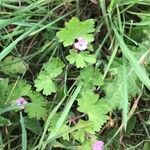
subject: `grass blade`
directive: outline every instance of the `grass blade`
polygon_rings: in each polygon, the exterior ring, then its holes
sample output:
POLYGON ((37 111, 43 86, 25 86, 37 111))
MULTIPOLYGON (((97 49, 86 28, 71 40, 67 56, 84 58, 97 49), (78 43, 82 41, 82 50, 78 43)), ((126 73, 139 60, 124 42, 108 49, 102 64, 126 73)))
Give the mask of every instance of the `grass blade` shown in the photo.
POLYGON ((37 24, 36 26, 34 26, 30 29, 24 33, 20 36, 7 47, 0 53, 0 60, 1 60, 10 53, 12 49, 16 46, 17 43, 28 36, 31 32, 37 28, 37 24))
POLYGON ((43 133, 41 138, 39 142, 39 145, 38 145, 40 148, 40 144, 41 146, 44 139, 46 132, 49 126, 51 120, 62 104, 68 95, 69 93, 75 85, 77 83, 75 82, 68 91, 67 93, 57 105, 52 111, 48 117, 45 124, 43 133))
POLYGON ((6 27, 6 26, 19 21, 24 19, 24 17, 28 16, 26 15, 22 15, 9 19, 0 19, 0 29, 4 27, 6 27))
POLYGON ((118 50, 118 45, 115 45, 114 51, 113 52, 110 58, 107 66, 104 72, 103 79, 104 80, 107 74, 112 63, 115 57, 118 50))
POLYGON ((123 93, 124 97, 123 104, 123 122, 125 130, 126 130, 128 119, 128 88, 127 75, 127 71, 126 60, 127 59, 123 58, 123 93))
MULTIPOLYGON (((66 117, 68 114, 69 110, 70 110, 72 105, 80 91, 83 84, 84 83, 80 82, 76 89, 71 97, 69 102, 67 103, 65 108, 63 112, 62 113, 62 114, 58 120, 55 129, 54 127, 54 132, 50 134, 50 136, 46 139, 49 140, 50 140, 54 138, 58 133, 63 123, 66 118, 66 117)), ((43 147, 44 149, 46 145, 43 145, 43 147)))
POLYGON ((133 68, 136 73, 136 74, 143 84, 149 89, 150 89, 150 80, 145 71, 140 65, 136 59, 130 51, 126 44, 125 44, 123 39, 121 35, 120 36, 117 30, 113 24, 112 23, 112 27, 116 36, 117 39, 120 47, 122 51, 122 52, 124 55, 129 61, 133 68))
POLYGON ((21 111, 20 112, 20 120, 22 132, 22 150, 27 150, 27 133, 26 132, 24 119, 21 111))

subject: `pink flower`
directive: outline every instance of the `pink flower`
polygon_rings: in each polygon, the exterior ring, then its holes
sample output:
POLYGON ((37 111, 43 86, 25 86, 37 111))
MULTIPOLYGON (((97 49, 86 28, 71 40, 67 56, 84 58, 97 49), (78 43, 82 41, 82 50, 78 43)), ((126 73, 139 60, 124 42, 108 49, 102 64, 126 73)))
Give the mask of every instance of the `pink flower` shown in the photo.
POLYGON ((103 150, 104 148, 104 142, 102 141, 96 141, 92 146, 92 150, 103 150))
POLYGON ((19 109, 24 109, 26 107, 24 105, 28 103, 24 98, 20 97, 20 98, 16 100, 16 104, 21 108, 19 109))
POLYGON ((80 51, 87 49, 88 44, 87 40, 86 40, 83 38, 78 38, 78 41, 74 43, 74 44, 75 49, 82 50, 80 51))

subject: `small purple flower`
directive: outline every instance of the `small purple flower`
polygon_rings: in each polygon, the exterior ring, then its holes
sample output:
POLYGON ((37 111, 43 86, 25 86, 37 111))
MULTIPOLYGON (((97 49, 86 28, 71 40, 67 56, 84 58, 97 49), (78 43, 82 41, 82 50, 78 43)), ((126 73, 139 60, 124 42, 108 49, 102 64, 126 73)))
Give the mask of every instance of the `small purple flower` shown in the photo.
POLYGON ((29 102, 25 101, 27 100, 22 97, 21 97, 17 99, 16 102, 17 106, 21 107, 20 108, 20 109, 24 109, 26 107, 24 105, 28 103, 29 102))
POLYGON ((82 50, 80 51, 87 49, 88 43, 88 41, 83 38, 78 38, 78 41, 74 43, 74 44, 75 49, 82 50))
POLYGON ((96 141, 92 146, 92 150, 103 150, 104 148, 104 142, 102 141, 96 141))

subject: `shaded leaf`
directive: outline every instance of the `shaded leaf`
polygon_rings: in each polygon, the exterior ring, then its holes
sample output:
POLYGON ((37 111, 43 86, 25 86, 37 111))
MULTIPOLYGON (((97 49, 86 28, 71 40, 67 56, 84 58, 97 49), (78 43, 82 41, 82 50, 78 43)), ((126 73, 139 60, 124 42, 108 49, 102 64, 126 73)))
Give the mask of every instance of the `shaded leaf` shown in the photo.
POLYGON ((25 127, 30 130, 36 134, 40 134, 38 133, 42 131, 41 129, 41 126, 38 120, 34 119, 31 119, 27 117, 24 118, 25 123, 25 127))
MULTIPOLYGON (((113 77, 112 79, 106 80, 105 80, 103 88, 105 92, 106 96, 105 95, 104 100, 109 101, 109 102, 112 106, 112 108, 116 108, 117 107, 122 108, 123 100, 124 100, 123 93, 123 72, 122 63, 118 63, 115 59, 112 65, 114 67, 112 67, 110 72, 113 77), (115 63, 115 67, 114 65, 115 63)), ((128 88, 129 98, 136 96, 140 91, 140 89, 138 85, 138 79, 134 71, 130 65, 127 65, 127 75, 128 88)))
MULTIPOLYGON (((77 130, 79 131, 75 132, 74 137, 75 139, 82 143, 86 140, 87 136, 86 138, 87 134, 94 134, 95 133, 94 130, 94 125, 93 127, 94 124, 93 123, 87 126, 86 127, 86 128, 81 129, 83 130, 77 130)), ((87 124, 91 122, 89 121, 85 121, 80 119, 78 122, 78 125, 77 123, 76 127, 80 126, 78 127, 83 126, 87 124)))
POLYGON ((126 130, 126 134, 130 134, 134 128, 136 123, 136 118, 137 117, 133 116, 128 120, 128 122, 126 130))
POLYGON ((80 75, 80 79, 82 80, 84 84, 83 87, 84 85, 84 90, 86 89, 90 90, 88 89, 92 89, 92 90, 96 87, 94 86, 99 86, 103 85, 103 81, 102 77, 103 79, 101 72, 100 73, 99 69, 94 69, 94 68, 93 66, 89 66, 87 67, 82 70, 81 69, 80 75))
POLYGON ((56 77, 62 73, 64 65, 62 61, 58 58, 53 58, 51 61, 51 59, 46 63, 44 64, 42 69, 38 76, 37 75, 37 80, 36 78, 35 83, 36 91, 43 91, 43 94, 46 95, 50 95, 50 94, 55 92, 57 91, 57 87, 55 82, 54 81, 55 77, 56 77))
POLYGON ((8 86, 8 84, 9 80, 7 79, 0 79, 0 108, 1 108, 5 105, 6 99, 6 94, 8 86))
POLYGON ((0 126, 6 126, 10 125, 10 120, 5 118, 1 116, 0 117, 0 126))
POLYGON ((150 148, 150 142, 148 141, 149 142, 145 142, 144 145, 143 150, 149 150, 150 148))
POLYGON ((22 59, 18 57, 9 56, 7 57, 2 61, 1 60, 1 65, 0 70, 6 74, 7 74, 9 75, 18 73, 21 74, 26 72, 28 66, 22 59))

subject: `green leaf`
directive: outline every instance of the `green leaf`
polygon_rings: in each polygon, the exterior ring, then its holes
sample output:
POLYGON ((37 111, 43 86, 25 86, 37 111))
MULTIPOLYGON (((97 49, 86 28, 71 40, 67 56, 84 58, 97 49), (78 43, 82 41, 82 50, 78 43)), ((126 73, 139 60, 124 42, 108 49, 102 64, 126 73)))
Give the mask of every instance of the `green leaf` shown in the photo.
POLYGON ((149 150, 150 148, 150 141, 148 141, 144 143, 144 145, 143 150, 149 150))
POLYGON ((21 74, 26 72, 28 66, 21 58, 10 56, 6 57, 2 62, 1 60, 1 65, 0 70, 6 74, 7 74, 9 75, 18 73, 21 74))
MULTIPOLYGON (((61 114, 60 113, 56 113, 52 119, 51 118, 50 126, 48 130, 48 131, 53 132, 53 130, 54 130, 58 120, 61 114)), ((64 140, 68 140, 69 142, 69 133, 65 133, 65 134, 63 133, 70 129, 70 127, 64 124, 61 126, 61 128, 58 133, 58 134, 62 134, 62 136, 64 140)), ((67 118, 66 119, 67 121, 67 118)))
POLYGON ((33 103, 32 104, 25 107, 25 112, 29 114, 27 115, 31 118, 42 119, 40 118, 45 119, 47 115, 47 110, 46 106, 47 108, 46 103, 40 102, 35 102, 33 103))
POLYGON ((83 68, 90 64, 94 64, 96 62, 96 58, 95 55, 91 54, 87 51, 85 51, 78 53, 77 50, 72 49, 71 51, 70 49, 70 56, 69 54, 66 58, 70 63, 71 64, 76 64, 74 65, 78 68, 83 68))
POLYGON ((70 130, 70 127, 66 125, 62 125, 62 126, 58 134, 62 134, 63 140, 65 140, 69 141, 70 140, 69 133, 65 133, 69 130, 70 130))
POLYGON ((0 79, 0 108, 1 108, 5 105, 6 99, 6 94, 8 86, 8 84, 9 80, 7 79, 0 79))
POLYGON ((55 77, 56 77, 62 73, 64 65, 62 61, 58 58, 53 58, 53 59, 48 61, 48 62, 44 64, 42 69, 37 78, 35 81, 36 92, 37 91, 42 91, 43 89, 43 94, 46 95, 50 95, 50 94, 55 92, 57 91, 57 87, 54 81, 55 77))
POLYGON ((132 66, 132 67, 134 70, 136 74, 143 84, 149 89, 150 89, 150 80, 146 72, 142 66, 141 66, 137 60, 133 55, 129 48, 128 47, 124 42, 123 38, 122 37, 118 32, 114 26, 112 24, 112 27, 116 36, 116 37, 118 41, 118 43, 122 51, 122 52, 124 55, 129 61, 132 66))
POLYGON ((40 118, 45 119, 47 116, 48 111, 47 106, 48 106, 46 101, 41 94, 37 92, 32 92, 34 93, 30 93, 30 95, 29 95, 31 99, 32 102, 28 105, 25 107, 25 112, 29 114, 27 115, 31 118, 42 119, 40 118))
POLYGON ((70 21, 65 23, 65 28, 61 29, 59 32, 58 31, 56 35, 61 43, 62 41, 65 47, 66 47, 73 44, 76 38, 77 39, 81 37, 85 39, 89 42, 92 42, 94 39, 94 37, 92 33, 95 31, 94 26, 94 21, 93 19, 89 19, 85 21, 81 22, 75 17, 73 17, 70 21))
POLYGON ((86 140, 86 141, 82 143, 82 145, 76 150, 91 150, 92 145, 92 141, 89 139, 86 140))
POLYGON ((0 117, 0 126, 6 126, 10 125, 10 120, 5 118, 1 116, 0 117))
POLYGON ((42 131, 40 123, 38 120, 29 118, 27 117, 24 118, 25 126, 25 127, 34 133, 38 135, 40 131, 41 132, 42 131))
POLYGON ((99 69, 94 69, 94 68, 93 66, 89 66, 87 67, 82 70, 81 69, 80 75, 80 79, 83 81, 84 85, 83 83, 84 89, 83 87, 84 91, 86 89, 90 90, 88 89, 93 89, 96 87, 94 86, 99 86, 103 85, 102 76, 101 71, 100 73, 99 69))
POLYGON ((61 74, 63 70, 64 65, 65 66, 63 62, 58 58, 53 58, 53 59, 48 61, 48 62, 43 65, 43 68, 51 78, 54 78, 61 74))
POLYGON ((35 81, 35 83, 36 91, 40 91, 43 90, 43 94, 45 95, 49 95, 53 92, 56 92, 57 88, 55 84, 52 80, 50 76, 46 73, 45 72, 41 72, 38 76, 38 77, 35 81))
POLYGON ((63 124, 72 106, 77 97, 81 90, 83 84, 82 83, 81 81, 77 86, 74 92, 71 96, 69 100, 65 106, 65 107, 62 113, 57 122, 53 131, 53 134, 52 132, 48 138, 50 140, 54 138, 54 137, 58 135, 58 133, 61 128, 61 127, 63 124))
MULTIPOLYGON (((113 108, 120 107, 118 108, 122 108, 123 104, 124 97, 123 96, 123 71, 122 66, 123 64, 121 63, 122 59, 117 59, 115 58, 113 62, 112 66, 110 70, 110 73, 113 78, 108 80, 105 80, 103 88, 105 92, 106 96, 105 95, 104 100, 109 101, 109 102, 113 108)), ((129 63, 127 63, 126 74, 127 81, 128 87, 129 101, 131 101, 131 98, 136 96, 139 92, 140 94, 140 88, 141 84, 138 79, 136 74, 132 67, 129 63)), ((149 45, 147 40, 143 41, 138 48, 136 47, 130 47, 130 48, 132 51, 131 52, 138 61, 140 59, 147 54, 148 46, 145 45, 149 45)), ((143 60, 147 63, 146 64, 150 63, 148 61, 148 57, 143 60)), ((143 68, 145 67, 143 64, 143 68)))
POLYGON ((94 92, 89 92, 86 92, 82 93, 81 97, 77 100, 78 102, 79 107, 77 108, 78 110, 79 111, 88 115, 89 119, 89 121, 93 121, 94 125, 94 131, 99 131, 102 126, 109 118, 106 114, 110 111, 112 110, 112 109, 108 102, 106 101, 99 100, 99 95, 93 93, 94 92))
MULTIPOLYGON (((123 100, 124 99, 123 94, 123 79, 122 58, 115 58, 112 64, 112 66, 110 70, 110 75, 113 77, 108 80, 105 80, 103 88, 105 92, 106 95, 104 99, 109 101, 110 104, 115 108, 117 107, 122 108, 123 100)), ((128 61, 126 68, 126 74, 128 85, 129 100, 131 100, 131 98, 135 96, 139 93, 140 93, 140 88, 141 84, 138 79, 136 74, 133 68, 128 61)), ((146 38, 143 38, 143 42, 139 44, 139 47, 131 47, 130 45, 130 49, 133 56, 138 60, 139 60, 144 57, 144 61, 146 65, 140 65, 145 69, 148 64, 150 63, 149 58, 149 51, 148 51, 150 44, 148 37, 144 37, 146 38)))
MULTIPOLYGON (((94 128, 93 124, 89 124, 89 126, 85 126, 87 127, 82 129, 83 130, 77 130, 79 131, 75 132, 74 138, 80 142, 83 143, 86 139, 87 134, 94 134, 95 132, 94 133, 94 128)), ((87 124, 91 122, 89 121, 85 121, 80 119, 77 125, 76 126, 76 127, 80 126, 78 127, 83 126, 87 124)))
POLYGON ((24 80, 19 80, 15 86, 15 83, 14 83, 10 85, 9 84, 8 91, 7 93, 11 93, 9 100, 12 101, 17 99, 21 97, 22 96, 29 96, 32 91, 31 89, 31 85, 29 84, 24 80))
POLYGON ((129 135, 130 135, 130 134, 135 127, 137 121, 135 116, 132 116, 128 121, 127 127, 126 130, 126 134, 129 135))
MULTIPOLYGON (((103 90, 104 90, 106 95, 103 99, 107 101, 111 104, 112 108, 114 108, 115 110, 116 107, 121 108, 123 107, 123 99, 124 101, 123 92, 123 73, 122 60, 121 58, 119 59, 114 59, 112 66, 110 70, 110 74, 112 77, 113 78, 106 79, 104 83, 103 90)), ((132 99, 130 98, 136 96, 136 94, 140 93, 140 88, 141 84, 138 79, 137 76, 134 71, 132 67, 128 62, 126 68, 126 73, 128 89, 129 101, 132 99)))
POLYGON ((10 97, 9 98, 10 101, 14 101, 19 98, 23 96, 27 96, 31 98, 31 102, 30 104, 25 106, 25 112, 29 114, 27 115, 31 118, 35 118, 40 119, 42 118, 45 119, 47 115, 47 103, 46 101, 40 93, 34 91, 34 93, 31 89, 31 85, 29 85, 26 81, 22 80, 18 81, 16 85, 14 84, 9 85, 8 92, 9 93, 11 93, 10 97), (11 92, 12 90, 12 93, 11 92))

